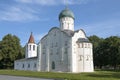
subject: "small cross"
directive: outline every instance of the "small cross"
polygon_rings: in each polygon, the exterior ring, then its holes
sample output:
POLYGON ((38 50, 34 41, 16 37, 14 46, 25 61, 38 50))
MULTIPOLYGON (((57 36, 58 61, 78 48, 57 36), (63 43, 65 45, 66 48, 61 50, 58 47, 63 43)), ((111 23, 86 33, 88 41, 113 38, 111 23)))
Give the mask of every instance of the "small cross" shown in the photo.
POLYGON ((68 0, 64 0, 66 10, 68 7, 68 0))

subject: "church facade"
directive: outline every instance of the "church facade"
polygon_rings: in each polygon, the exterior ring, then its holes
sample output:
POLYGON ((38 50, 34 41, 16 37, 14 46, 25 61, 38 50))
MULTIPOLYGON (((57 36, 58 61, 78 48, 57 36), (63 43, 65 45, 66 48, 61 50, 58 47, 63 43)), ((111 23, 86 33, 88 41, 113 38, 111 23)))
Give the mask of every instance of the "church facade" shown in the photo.
POLYGON ((60 27, 53 27, 53 28, 49 30, 48 34, 43 37, 38 44, 35 44, 34 39, 32 33, 31 34, 28 42, 26 45, 26 50, 25 59, 16 60, 14 63, 14 69, 19 70, 29 70, 34 71, 51 72, 69 72, 73 73, 86 72, 92 72, 94 71, 93 62, 93 48, 92 44, 88 39, 85 33, 82 29, 78 30, 74 30, 74 19, 75 21, 74 15, 72 11, 66 8, 67 9, 62 10, 59 16, 60 27))

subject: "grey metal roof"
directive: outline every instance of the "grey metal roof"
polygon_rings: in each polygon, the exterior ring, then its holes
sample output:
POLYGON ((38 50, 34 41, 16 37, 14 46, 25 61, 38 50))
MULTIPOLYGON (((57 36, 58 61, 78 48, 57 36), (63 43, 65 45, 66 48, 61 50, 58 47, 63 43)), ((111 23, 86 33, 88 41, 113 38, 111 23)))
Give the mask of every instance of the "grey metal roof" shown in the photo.
POLYGON ((36 61, 38 57, 30 57, 32 58, 27 58, 16 60, 17 61, 23 61, 36 59, 36 61))
POLYGON ((72 36, 74 35, 74 31, 68 30, 64 30, 63 33, 64 31, 67 35, 72 36))
POLYGON ((79 38, 77 42, 79 43, 82 42, 89 42, 87 43, 91 42, 86 38, 79 38))

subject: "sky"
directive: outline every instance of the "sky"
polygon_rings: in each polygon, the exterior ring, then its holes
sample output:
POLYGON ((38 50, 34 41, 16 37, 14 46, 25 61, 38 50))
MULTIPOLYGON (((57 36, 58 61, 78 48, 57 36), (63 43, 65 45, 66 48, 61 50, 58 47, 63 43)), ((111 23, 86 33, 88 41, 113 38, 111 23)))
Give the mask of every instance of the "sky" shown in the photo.
POLYGON ((58 17, 60 12, 64 9, 65 9, 66 3, 70 10, 72 10, 75 16, 75 30, 82 29, 85 31, 87 36, 97 35, 98 36, 104 38, 111 36, 120 36, 120 0, 0 0, 0 41, 5 35, 10 34, 15 35, 19 37, 21 41, 21 45, 24 46, 28 41, 28 40, 31 33, 32 31, 36 42, 37 44, 43 36, 48 33, 49 30, 53 27, 59 27, 59 21, 58 17))

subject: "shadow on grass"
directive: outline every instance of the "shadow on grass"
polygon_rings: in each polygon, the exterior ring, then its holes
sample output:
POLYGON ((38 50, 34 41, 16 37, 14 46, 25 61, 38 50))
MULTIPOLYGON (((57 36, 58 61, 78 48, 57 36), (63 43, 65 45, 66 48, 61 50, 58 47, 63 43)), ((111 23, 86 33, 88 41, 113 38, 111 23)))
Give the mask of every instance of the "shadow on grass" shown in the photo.
POLYGON ((120 72, 115 72, 111 73, 107 72, 108 73, 100 73, 96 74, 96 73, 86 75, 90 77, 103 78, 111 78, 120 79, 120 72))
POLYGON ((120 80, 120 73, 117 72, 111 75, 115 78, 119 78, 120 80))

